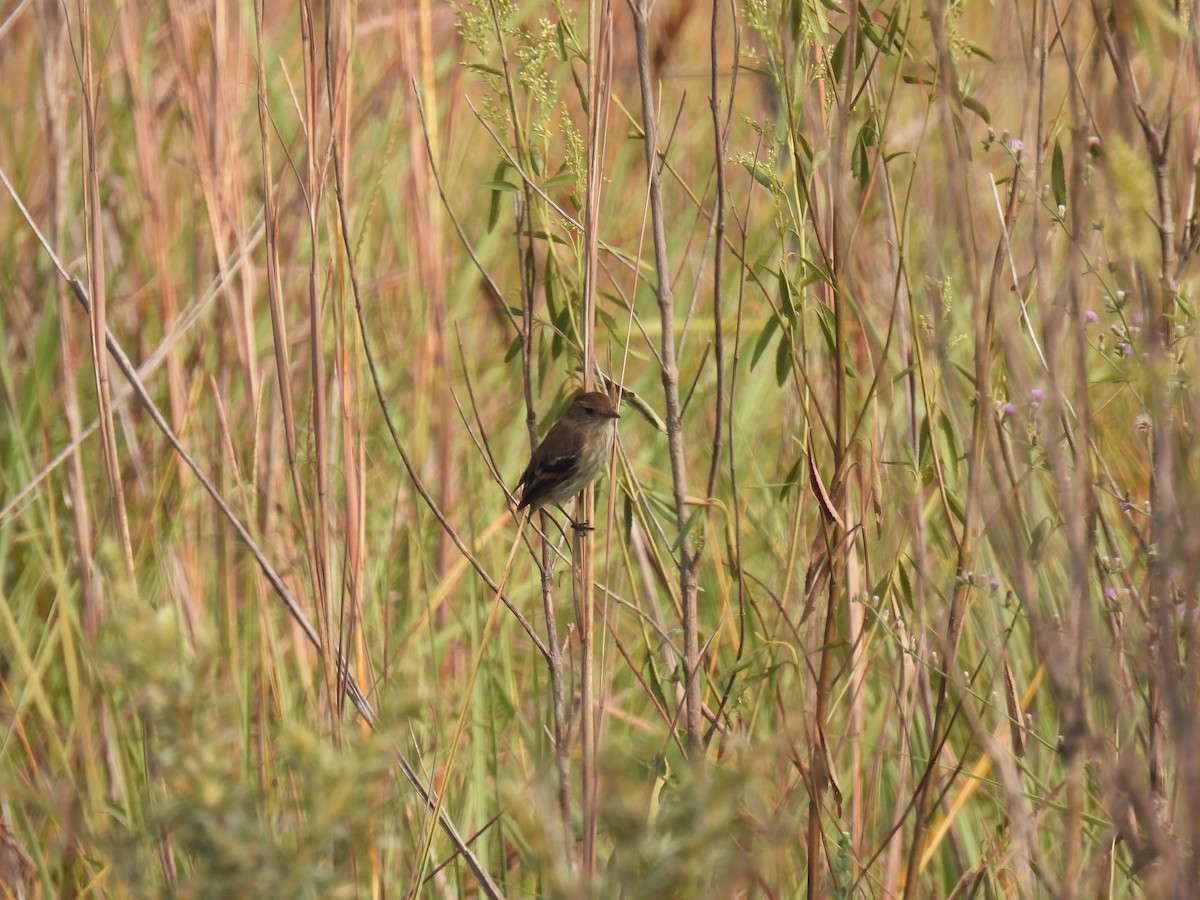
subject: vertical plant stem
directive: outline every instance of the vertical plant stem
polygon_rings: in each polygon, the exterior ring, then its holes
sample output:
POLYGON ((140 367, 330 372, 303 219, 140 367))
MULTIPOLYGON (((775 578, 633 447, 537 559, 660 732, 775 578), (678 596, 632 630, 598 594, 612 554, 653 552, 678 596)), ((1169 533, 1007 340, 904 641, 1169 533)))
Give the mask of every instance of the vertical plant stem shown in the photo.
POLYGON ((319 230, 319 212, 324 187, 318 163, 321 156, 317 138, 318 127, 317 104, 320 93, 317 84, 318 65, 314 16, 311 1, 301 0, 301 31, 304 48, 305 104, 307 150, 305 186, 310 250, 308 273, 309 351, 312 411, 311 433, 314 446, 314 474, 315 498, 313 521, 313 547, 317 579, 313 586, 316 615, 323 652, 321 660, 331 728, 336 737, 338 732, 337 689, 334 668, 329 654, 334 646, 330 600, 328 558, 329 545, 328 444, 322 304, 319 281, 321 253, 319 230))
MULTIPOLYGON (((341 566, 337 633, 333 635, 343 656, 350 658, 352 648, 360 683, 368 683, 368 662, 360 626, 362 589, 365 563, 365 505, 363 429, 359 414, 361 348, 346 291, 348 260, 345 251, 348 242, 340 242, 337 258, 336 301, 333 305, 335 369, 339 394, 338 410, 340 414, 344 508, 342 512, 344 555, 341 566)), ((351 82, 354 70, 348 63, 353 54, 353 6, 330 7, 325 20, 324 41, 325 67, 330 132, 342 148, 349 148, 351 135, 349 98, 354 95, 351 82), (338 29, 339 46, 334 45, 334 14, 343 17, 342 27, 338 29)), ((351 151, 347 149, 338 158, 337 182, 343 185, 348 182, 351 151)), ((344 707, 345 685, 343 681, 338 684, 337 707, 344 707)))
POLYGON ((697 560, 692 539, 688 532, 687 497, 687 477, 679 399, 678 372, 674 339, 674 304, 667 253, 661 179, 657 155, 657 118, 651 84, 648 29, 651 5, 647 0, 628 0, 633 15, 646 161, 649 185, 651 217, 656 276, 656 290, 661 322, 661 374, 666 406, 665 424, 667 431, 676 521, 681 535, 678 566, 681 595, 683 636, 684 718, 689 751, 698 757, 703 749, 699 669, 697 598, 697 560))
POLYGON ((839 84, 834 153, 835 166, 827 179, 832 278, 828 288, 834 317, 834 355, 832 360, 834 391, 833 435, 832 452, 834 473, 829 497, 837 515, 827 515, 824 524, 830 571, 816 691, 816 705, 810 763, 812 785, 808 822, 807 847, 809 896, 817 896, 821 889, 823 830, 821 824, 824 800, 834 773, 826 734, 834 676, 835 654, 839 621, 845 607, 847 563, 847 523, 852 522, 848 487, 847 464, 849 437, 848 385, 850 310, 846 300, 846 274, 851 215, 845 185, 850 169, 847 152, 856 63, 859 20, 856 7, 850 7, 844 38, 843 71, 837 74, 839 84))
POLYGON ((103 458, 108 479, 113 517, 124 564, 131 586, 136 584, 131 540, 114 427, 110 378, 105 343, 107 320, 107 298, 105 268, 105 246, 101 204, 95 107, 97 87, 94 81, 90 43, 90 2, 80 0, 80 40, 82 72, 82 101, 84 117, 84 147, 88 290, 92 298, 90 328, 94 378, 96 386, 103 458))
MULTIPOLYGON (((555 763, 558 782, 558 800, 564 850, 570 855, 573 847, 573 830, 571 812, 571 798, 569 728, 566 713, 562 646, 558 636, 554 604, 552 573, 553 560, 551 547, 543 540, 541 551, 540 584, 547 635, 547 659, 551 677, 552 713, 554 723, 555 763)), ((540 515, 540 528, 543 535, 549 533, 550 517, 542 511, 540 515)))
MULTIPOLYGON (((720 112, 718 48, 719 14, 722 0, 713 0, 710 27, 710 110, 712 115, 716 182, 713 217, 714 229, 713 283, 713 347, 716 375, 714 426, 710 466, 707 481, 706 496, 710 497, 714 495, 722 448, 722 426, 725 398, 725 372, 724 331, 722 321, 722 283, 726 224, 725 217, 726 181, 725 164, 728 142, 728 130, 722 125, 720 112)), ((736 80, 736 64, 731 71, 731 78, 736 80)))
MULTIPOLYGON (((584 230, 584 280, 582 329, 584 390, 591 391, 595 384, 595 328, 597 284, 600 273, 598 258, 600 208, 611 67, 611 0, 590 0, 588 36, 589 59, 588 120, 584 230)), ((581 763, 584 832, 583 839, 583 871, 590 878, 596 871, 596 842, 598 822, 596 757, 599 710, 595 697, 594 560, 594 531, 584 531, 575 534, 578 608, 581 649, 581 763)), ((577 515, 583 521, 592 522, 595 510, 595 490, 589 485, 577 504, 577 515)))
MULTIPOLYGON (((66 110, 68 99, 68 71, 64 65, 68 34, 65 8, 48 5, 38 8, 40 47, 43 59, 42 78, 50 178, 47 206, 50 214, 49 232, 60 246, 64 243, 68 178, 66 110)), ((93 563, 94 528, 82 453, 77 449, 70 453, 67 471, 68 492, 71 499, 72 524, 77 550, 80 591, 80 618, 85 639, 95 641, 99 636, 103 613, 103 589, 93 563)), ((61 375, 60 384, 68 431, 73 443, 78 441, 83 430, 76 375, 79 354, 72 337, 70 298, 65 285, 58 280, 55 285, 60 331, 61 375)))

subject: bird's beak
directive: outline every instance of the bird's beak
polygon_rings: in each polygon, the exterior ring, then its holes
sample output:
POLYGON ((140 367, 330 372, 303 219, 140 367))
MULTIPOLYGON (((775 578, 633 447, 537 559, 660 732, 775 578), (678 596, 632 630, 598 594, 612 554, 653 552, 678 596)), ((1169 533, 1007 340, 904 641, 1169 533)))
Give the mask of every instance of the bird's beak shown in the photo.
POLYGON ((617 411, 613 410, 612 412, 608 414, 609 417, 615 419, 619 419, 620 415, 617 411))

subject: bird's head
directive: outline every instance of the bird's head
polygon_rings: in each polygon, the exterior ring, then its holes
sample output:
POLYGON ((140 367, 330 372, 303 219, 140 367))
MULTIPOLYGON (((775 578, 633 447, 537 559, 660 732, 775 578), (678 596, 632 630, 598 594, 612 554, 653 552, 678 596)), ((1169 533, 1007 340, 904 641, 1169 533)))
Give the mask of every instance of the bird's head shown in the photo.
POLYGON ((573 398, 572 402, 565 416, 581 426, 588 427, 610 426, 613 420, 618 419, 619 415, 612 401, 606 394, 592 391, 579 394, 573 398))

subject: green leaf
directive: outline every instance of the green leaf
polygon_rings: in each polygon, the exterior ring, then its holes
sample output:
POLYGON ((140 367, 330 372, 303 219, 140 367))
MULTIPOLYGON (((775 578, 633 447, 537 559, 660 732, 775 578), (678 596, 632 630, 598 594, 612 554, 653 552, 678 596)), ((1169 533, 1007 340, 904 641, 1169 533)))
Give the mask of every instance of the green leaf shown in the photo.
POLYGON ((608 248, 608 252, 631 265, 637 265, 642 273, 649 276, 655 276, 655 269, 653 263, 644 255, 639 258, 633 253, 622 248, 613 246, 608 248))
POLYGON ((980 45, 968 39, 964 38, 960 35, 958 38, 963 46, 969 50, 973 55, 978 56, 991 62, 994 62, 993 57, 980 45))
POLYGON ((499 192, 492 192, 490 198, 487 229, 488 233, 491 233, 497 225, 500 214, 500 196, 499 192))
POLYGON ((701 507, 694 507, 685 522, 678 536, 671 546, 671 551, 674 555, 682 546, 699 518, 701 507))
POLYGON ((987 124, 991 125, 991 119, 990 112, 984 103, 975 97, 970 95, 964 95, 962 102, 963 107, 973 112, 987 124))
POLYGON ((750 368, 752 372, 769 343, 772 337, 779 327, 779 321, 773 316, 768 319, 761 332, 752 352, 750 363, 750 368))
POLYGON ((568 60, 568 56, 565 44, 565 38, 562 20, 560 18, 556 24, 556 42, 560 61, 565 62, 568 60))
POLYGON ((794 292, 789 282, 786 271, 786 267, 781 265, 777 275, 779 285, 781 305, 789 320, 794 322, 797 310, 794 292))
POLYGON ((858 137, 854 142, 854 153, 851 159, 851 165, 854 171, 854 178, 858 178, 858 186, 865 188, 871 174, 871 158, 866 149, 880 145, 880 135, 875 126, 875 116, 869 115, 863 123, 863 127, 858 129, 858 137))
POLYGON ((955 493, 947 491, 946 496, 947 502, 956 521, 961 525, 965 524, 965 512, 962 504, 955 493))
POLYGON ((871 593, 871 597, 877 597, 882 602, 886 596, 891 584, 892 573, 888 572, 883 577, 874 587, 871 593))
POLYGON ((823 302, 817 302, 812 305, 817 313, 817 317, 831 358, 837 359, 836 333, 833 310, 823 302))
POLYGON ((538 229, 533 232, 533 237, 537 239, 549 241, 556 244, 567 246, 567 241, 561 237, 555 234, 549 233, 542 229, 538 229))
POLYGON ((503 73, 500 69, 480 63, 465 63, 466 68, 477 72, 503 78, 503 73))
POLYGON ((801 469, 806 456, 802 453, 797 459, 785 476, 779 494, 779 500, 786 499, 788 494, 798 481, 801 469))
POLYGON ((776 354, 775 367, 775 375, 778 386, 782 387, 787 378, 791 363, 791 345, 787 335, 784 334, 779 343, 776 354))
POLYGON ((553 337, 551 343, 551 356, 556 360, 562 355, 571 331, 571 317, 570 298, 568 297, 563 305, 555 310, 551 317, 551 323, 553 327, 553 337))
POLYGON ((796 134, 800 147, 807 161, 811 164, 813 161, 814 154, 810 143, 807 138, 803 133, 796 134))
POLYGON ((864 122, 860 130, 860 139, 866 147, 874 147, 878 145, 878 132, 876 126, 876 120, 874 116, 869 116, 864 122))
POLYGON ((1051 184, 1056 204, 1060 207, 1066 207, 1067 193, 1064 158, 1060 142, 1056 139, 1052 158, 1051 175, 1051 184))
POLYGON ((886 48, 881 45, 881 49, 891 50, 896 49, 902 49, 902 42, 899 37, 901 22, 901 17, 898 8, 890 16, 885 32, 886 48))
POLYGON ((543 189, 547 189, 567 185, 572 185, 576 183, 577 177, 575 173, 570 171, 564 171, 546 180, 542 185, 543 189))
POLYGON ((818 282, 823 282, 833 287, 833 281, 818 264, 804 257, 800 257, 803 266, 804 276, 801 282, 801 287, 806 287, 818 282))
POLYGON ((545 329, 539 330, 538 353, 538 388, 539 392, 544 390, 546 378, 550 370, 551 366, 548 343, 545 338, 545 329))
POLYGON ((504 358, 504 362, 510 362, 519 354, 522 344, 522 335, 517 335, 510 344, 504 358))
POLYGON ((789 21, 792 39, 796 46, 800 44, 803 31, 803 2, 800 0, 791 0, 789 7, 789 21))
POLYGON ((914 599, 912 586, 906 569, 902 564, 898 564, 898 570, 901 592, 902 595, 908 608, 914 608, 914 599))
POLYGON ((494 171, 492 181, 483 186, 493 185, 490 199, 487 231, 491 233, 495 228, 499 220, 501 199, 500 195, 502 190, 507 190, 495 185, 506 185, 510 184, 502 179, 507 167, 507 162, 499 161, 494 171))
POLYGON ((863 36, 873 45, 882 51, 887 49, 884 45, 887 40, 887 36, 884 30, 864 15, 861 18, 861 27, 863 36))
POLYGON ((596 314, 600 321, 615 339, 620 340, 621 330, 618 324, 613 316, 602 308, 597 305, 596 314))
POLYGON ((865 189, 870 173, 867 149, 863 139, 864 132, 860 131, 858 138, 855 142, 852 154, 851 165, 854 176, 859 185, 860 189, 865 189))
POLYGON ((557 322, 559 314, 559 307, 557 289, 559 285, 559 276, 558 267, 554 254, 547 254, 545 273, 543 278, 548 316, 552 322, 557 322))
POLYGON ((844 32, 836 45, 830 62, 832 75, 833 79, 840 79, 843 68, 846 40, 846 35, 844 32))
MULTIPOLYGON (((744 672, 759 662, 754 656, 749 656, 736 663, 729 669, 730 674, 744 672)), ((779 665, 770 667, 772 671, 781 667, 779 665)))
POLYGON ((960 458, 959 449, 960 444, 952 422, 946 412, 944 410, 939 414, 938 421, 939 426, 948 445, 949 457, 956 460, 960 458))
POLYGON ((752 163, 749 161, 745 160, 741 163, 748 173, 761 185, 774 193, 776 186, 770 172, 760 163, 752 163))
POLYGON ((670 708, 672 703, 666 696, 654 662, 654 655, 647 652, 645 668, 646 678, 649 688, 663 708, 670 708))

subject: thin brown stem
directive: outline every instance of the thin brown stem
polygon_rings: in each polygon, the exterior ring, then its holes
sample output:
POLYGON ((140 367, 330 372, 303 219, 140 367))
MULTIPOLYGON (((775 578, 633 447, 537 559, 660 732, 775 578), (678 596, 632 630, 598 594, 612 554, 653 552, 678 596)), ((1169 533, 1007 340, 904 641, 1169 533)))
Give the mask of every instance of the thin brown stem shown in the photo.
POLYGON ((667 430, 676 521, 681 535, 678 566, 684 639, 683 658, 683 675, 685 683, 685 727, 690 752, 697 756, 703 751, 697 604, 697 558, 689 528, 687 478, 679 395, 678 372, 674 339, 674 304, 670 281, 661 180, 657 158, 657 122, 650 76, 649 23, 651 4, 646 0, 629 0, 634 22, 646 165, 649 176, 650 206, 656 276, 655 289, 660 312, 662 360, 661 373, 666 409, 665 422, 667 430))

